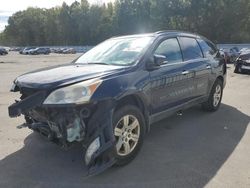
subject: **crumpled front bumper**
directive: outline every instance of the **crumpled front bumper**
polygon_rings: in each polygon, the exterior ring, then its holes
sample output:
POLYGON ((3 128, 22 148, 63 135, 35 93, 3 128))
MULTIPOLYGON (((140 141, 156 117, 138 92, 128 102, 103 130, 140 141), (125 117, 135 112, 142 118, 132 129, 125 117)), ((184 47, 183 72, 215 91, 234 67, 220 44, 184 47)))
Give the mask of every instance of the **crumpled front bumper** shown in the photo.
MULTIPOLYGON (((95 139, 99 137, 100 142, 100 146, 98 150, 92 155, 90 162, 86 164, 88 172, 86 173, 89 175, 94 175, 99 173, 110 167, 115 163, 115 159, 113 153, 114 152, 115 138, 113 132, 112 121, 112 117, 114 106, 114 100, 106 100, 93 104, 95 108, 90 110, 90 114, 84 118, 84 122, 85 130, 84 138, 81 142, 85 148, 83 160, 85 158, 86 150, 95 139)), ((53 121, 61 121, 60 125, 66 125, 68 122, 67 117, 71 118, 75 116, 80 116, 79 113, 80 113, 79 109, 85 108, 85 105, 75 106, 70 106, 65 105, 61 106, 44 106, 42 103, 46 97, 46 93, 42 92, 38 92, 24 99, 9 106, 9 117, 15 117, 20 116, 22 113, 25 117, 27 122, 27 126, 35 131, 38 122, 42 121, 42 126, 50 128, 48 122, 53 121), (52 109, 57 115, 51 115, 52 109)), ((67 142, 65 134, 67 134, 65 130, 63 131, 64 137, 62 136, 61 140, 64 144, 67 142)), ((49 140, 58 141, 57 139, 51 139, 49 140)), ((48 128, 48 135, 50 131, 48 128)))
POLYGON ((16 117, 26 113, 30 110, 33 109, 38 106, 41 106, 46 97, 46 92, 42 91, 40 92, 38 92, 20 101, 15 101, 17 102, 8 107, 9 112, 9 116, 12 117, 16 117))

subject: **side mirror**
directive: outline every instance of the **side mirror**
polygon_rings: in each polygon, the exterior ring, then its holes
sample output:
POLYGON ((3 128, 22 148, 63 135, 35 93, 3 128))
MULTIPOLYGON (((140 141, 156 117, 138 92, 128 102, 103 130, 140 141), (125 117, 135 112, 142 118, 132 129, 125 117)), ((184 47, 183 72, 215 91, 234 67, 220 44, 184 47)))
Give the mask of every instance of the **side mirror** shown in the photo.
POLYGON ((152 71, 150 70, 154 70, 160 68, 160 66, 168 63, 168 62, 165 56, 156 54, 152 56, 147 60, 146 66, 147 70, 152 71))
POLYGON ((156 66, 160 66, 168 63, 168 62, 165 56, 156 54, 154 56, 154 63, 156 66))

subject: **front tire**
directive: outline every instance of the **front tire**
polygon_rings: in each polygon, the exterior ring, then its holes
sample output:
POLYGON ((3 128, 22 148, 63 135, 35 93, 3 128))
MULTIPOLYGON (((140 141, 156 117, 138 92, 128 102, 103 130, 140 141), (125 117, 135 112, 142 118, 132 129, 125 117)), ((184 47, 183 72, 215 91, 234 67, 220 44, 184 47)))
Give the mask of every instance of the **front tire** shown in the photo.
POLYGON ((235 68, 234 73, 242 73, 243 72, 241 66, 242 65, 236 65, 235 68))
POLYGON ((115 152, 116 164, 114 165, 121 166, 126 165, 134 159, 142 146, 144 136, 145 132, 145 124, 144 117, 141 112, 138 108, 132 105, 128 105, 123 107, 122 107, 114 112, 113 121, 114 134, 116 141, 115 148, 115 152))
POLYGON ((217 79, 214 84, 212 88, 211 92, 209 96, 208 101, 207 101, 204 103, 202 105, 203 110, 212 112, 217 111, 220 106, 222 98, 223 92, 223 82, 219 79, 217 79))

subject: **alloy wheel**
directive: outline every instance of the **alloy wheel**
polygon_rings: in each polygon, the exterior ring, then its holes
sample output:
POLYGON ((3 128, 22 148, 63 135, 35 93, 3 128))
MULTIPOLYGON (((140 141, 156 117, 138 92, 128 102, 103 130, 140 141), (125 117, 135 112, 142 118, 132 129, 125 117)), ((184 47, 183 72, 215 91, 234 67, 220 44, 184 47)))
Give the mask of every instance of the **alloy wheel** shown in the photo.
POLYGON ((135 116, 131 115, 125 115, 120 119, 116 125, 114 130, 114 134, 116 139, 116 146, 117 154, 121 156, 125 156, 130 154, 135 148, 138 143, 140 135, 140 125, 138 120, 135 116))
POLYGON ((217 85, 215 89, 215 91, 213 97, 213 104, 215 108, 219 103, 220 103, 222 90, 220 85, 217 85))

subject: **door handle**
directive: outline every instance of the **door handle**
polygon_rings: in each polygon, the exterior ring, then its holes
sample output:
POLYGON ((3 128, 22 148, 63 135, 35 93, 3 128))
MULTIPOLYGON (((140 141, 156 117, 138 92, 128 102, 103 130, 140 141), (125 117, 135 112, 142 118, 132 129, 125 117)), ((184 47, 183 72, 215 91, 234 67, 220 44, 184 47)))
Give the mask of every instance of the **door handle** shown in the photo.
POLYGON ((183 75, 189 74, 191 72, 187 71, 183 71, 182 74, 183 75))
POLYGON ((211 65, 207 65, 206 68, 207 69, 211 69, 211 65))

